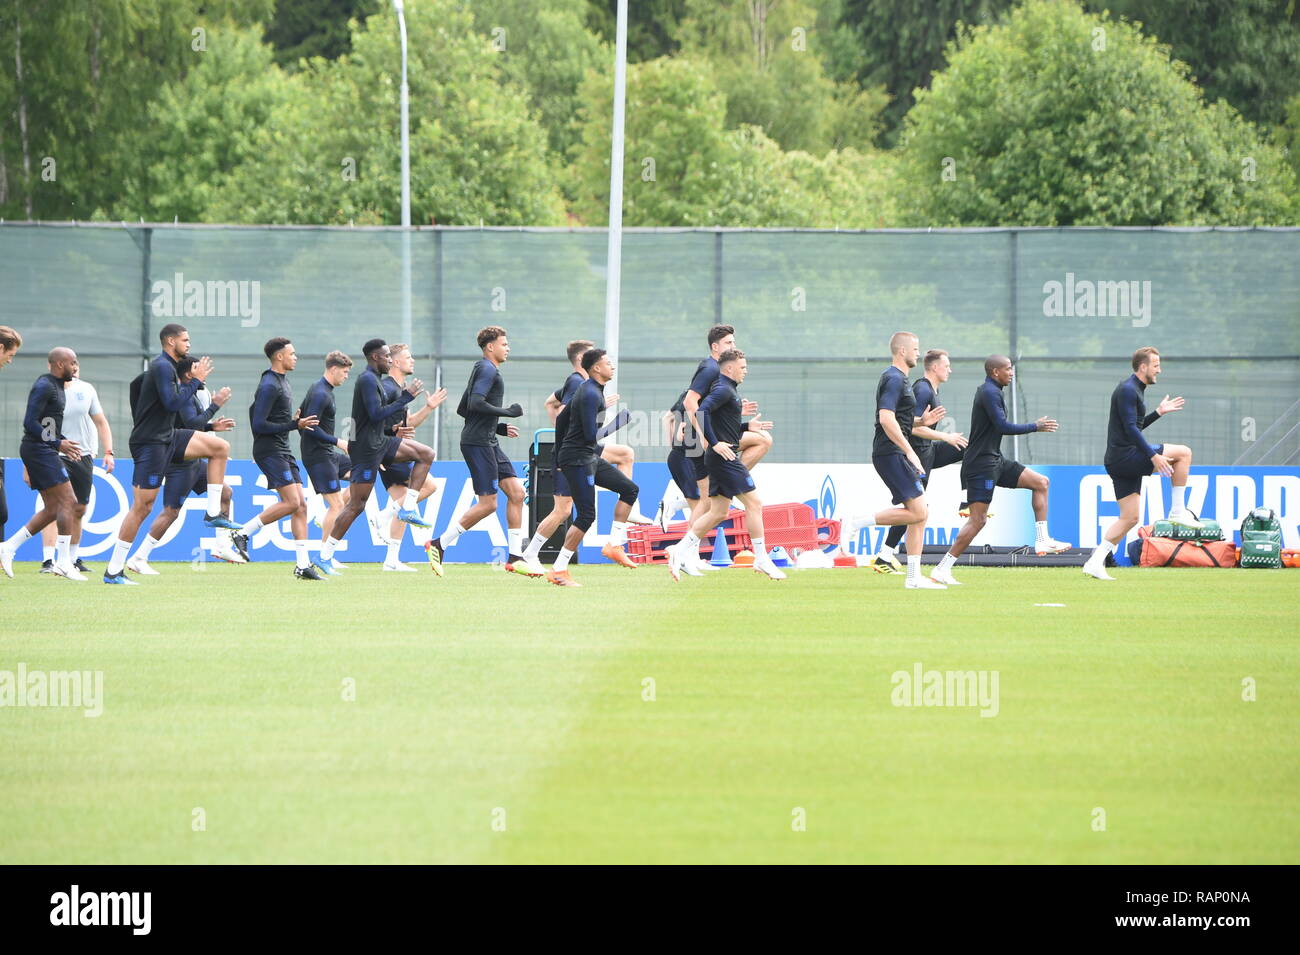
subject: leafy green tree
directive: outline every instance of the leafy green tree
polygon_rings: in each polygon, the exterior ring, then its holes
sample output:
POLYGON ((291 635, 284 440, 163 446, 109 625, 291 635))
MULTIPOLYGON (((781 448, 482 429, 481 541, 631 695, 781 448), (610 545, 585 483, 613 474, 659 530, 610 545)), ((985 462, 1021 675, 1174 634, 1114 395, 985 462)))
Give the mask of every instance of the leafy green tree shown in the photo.
POLYGON ((391 6, 386 0, 277 0, 273 16, 267 24, 266 38, 275 48, 275 61, 282 66, 292 69, 300 59, 319 57, 335 59, 351 50, 349 22, 353 18, 361 21, 382 7, 391 6))
POLYGON ((292 94, 291 82, 274 62, 274 51, 262 42, 259 29, 229 27, 213 27, 208 37, 208 55, 180 81, 165 86, 148 108, 149 121, 142 131, 150 144, 142 172, 127 177, 122 198, 114 204, 115 218, 192 222, 203 221, 228 187, 232 172, 258 156, 260 131, 275 119, 276 110, 286 107, 292 94))
POLYGON ((1145 32, 1172 46, 1173 55, 1190 66, 1192 74, 1209 101, 1225 99, 1247 119, 1264 125, 1282 122, 1288 98, 1300 91, 1300 5, 1293 0, 1176 0, 1091 0, 1089 7, 1098 12, 1107 8, 1113 14, 1141 22, 1145 32))
MULTIPOLYGON (((256 134, 252 155, 232 171, 204 218, 233 222, 400 223, 400 48, 394 14, 383 12, 371 16, 352 36, 352 52, 332 62, 316 58, 288 84, 289 94, 256 134)), ((467 4, 446 0, 407 6, 411 98, 411 147, 412 221, 418 224, 556 225, 565 222, 555 169, 548 164, 545 134, 516 90, 500 83, 500 61, 474 25, 467 4)))
POLYGON ((904 184, 917 225, 1135 225, 1280 224, 1295 221, 1295 177, 1278 149, 1261 140, 1257 130, 1224 103, 1206 104, 1182 64, 1170 60, 1168 49, 1130 25, 1087 13, 1071 0, 1030 0, 1002 25, 965 30, 948 50, 948 69, 936 76, 908 116, 903 141, 904 184))
POLYGON ((855 82, 837 83, 826 74, 823 59, 828 53, 823 47, 817 9, 798 0, 687 0, 686 14, 679 27, 683 55, 708 60, 727 103, 727 126, 756 125, 785 149, 797 149, 822 154, 831 149, 869 146, 879 128, 879 114, 888 101, 882 89, 863 90, 855 82))
MULTIPOLYGON (((758 127, 725 128, 726 102, 708 65, 688 58, 664 58, 629 67, 624 180, 624 224, 633 226, 863 227, 895 224, 887 163, 880 157, 848 149, 817 157, 801 151, 786 152, 758 127)), ((582 141, 573 149, 574 211, 584 223, 603 224, 608 214, 611 78, 590 73, 581 91, 582 141)))
MULTIPOLYGON (((677 26, 684 13, 686 0, 629 0, 627 32, 627 56, 630 63, 647 61, 678 52, 677 26)), ((605 40, 612 48, 616 39, 616 22, 617 0, 587 0, 586 21, 589 28, 605 40)))
POLYGON ((1300 93, 1298 93, 1287 102, 1285 122, 1278 129, 1278 139, 1299 181, 1300 179, 1300 93))
POLYGON ((882 116, 882 142, 892 143, 904 116, 914 105, 914 89, 928 87, 933 73, 943 68, 946 45, 955 37, 959 22, 974 25, 991 23, 1014 4, 1014 0, 843 0, 842 25, 856 39, 859 52, 857 78, 865 88, 882 85, 891 99, 882 116))
POLYGON ((141 134, 141 113, 163 83, 181 78, 203 60, 207 31, 213 23, 251 24, 270 13, 271 0, 63 0, 44 4, 12 3, 0 17, 0 194, 0 216, 23 218, 92 218, 118 199, 125 174, 139 167, 151 145, 141 134))
POLYGON ((581 10, 568 0, 477 0, 472 7, 478 31, 489 37, 500 60, 503 80, 525 94, 545 129, 551 150, 562 157, 576 140, 575 113, 577 106, 577 91, 586 71, 609 69, 614 51, 603 46, 598 37, 585 26, 581 10))

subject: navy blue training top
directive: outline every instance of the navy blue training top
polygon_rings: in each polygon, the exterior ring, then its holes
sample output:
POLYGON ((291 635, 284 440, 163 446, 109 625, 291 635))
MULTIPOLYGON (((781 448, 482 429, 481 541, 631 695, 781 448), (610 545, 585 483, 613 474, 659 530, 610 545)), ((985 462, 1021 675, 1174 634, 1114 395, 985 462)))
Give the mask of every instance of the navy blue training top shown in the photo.
POLYGON ((567 417, 567 425, 562 443, 556 456, 556 462, 560 467, 580 466, 595 462, 599 452, 597 438, 605 403, 602 386, 587 378, 576 390, 560 417, 567 417))
POLYGON ((142 380, 137 401, 133 407, 133 427, 129 440, 130 446, 161 444, 170 444, 174 434, 176 416, 199 389, 203 387, 203 382, 195 377, 182 386, 179 382, 176 362, 165 351, 152 360, 142 380))
POLYGON ((904 440, 910 442, 917 404, 910 381, 902 370, 891 364, 879 378, 876 394, 876 409, 872 455, 878 457, 894 454, 905 457, 904 451, 890 439, 879 420, 879 410, 889 410, 894 412, 904 440))
POLYGON ((735 381, 719 373, 706 397, 697 410, 696 415, 709 448, 720 442, 730 445, 733 451, 739 451, 739 443, 746 426, 742 422, 742 404, 735 381))
MULTIPOLYGON (((709 394, 720 375, 718 362, 713 357, 708 357, 699 363, 687 391, 693 391, 700 396, 701 403, 709 394)), ((686 449, 687 456, 700 457, 708 447, 697 435, 689 417, 683 413, 685 428, 680 446, 686 449)), ((681 398, 684 402, 685 394, 681 398)))
POLYGON ((310 464, 327 461, 338 441, 335 435, 336 411, 334 388, 326 378, 322 377, 310 386, 299 409, 300 417, 317 416, 319 426, 301 431, 300 449, 303 461, 310 464))
POLYGON ((1002 460, 1001 443, 1003 435, 1029 434, 1037 431, 1037 423, 1012 424, 1007 417, 1002 389, 991 377, 986 377, 985 381, 978 386, 973 404, 969 440, 962 463, 961 473, 964 483, 967 476, 990 475, 1000 466, 1002 460))
POLYGON ((286 376, 271 369, 263 371, 250 409, 251 429, 254 436, 252 451, 254 458, 291 455, 288 434, 297 429, 293 417, 292 391, 286 376))
POLYGON ((1144 401, 1145 384, 1134 374, 1117 385, 1112 394, 1108 424, 1107 445, 1104 464, 1109 465, 1130 456, 1134 450, 1140 451, 1146 459, 1156 455, 1155 449, 1145 438, 1141 432, 1161 416, 1156 412, 1146 413, 1144 401))
POLYGON ((63 417, 66 404, 63 381, 49 372, 38 377, 30 390, 23 422, 23 433, 22 442, 44 444, 58 451, 62 438, 63 417))

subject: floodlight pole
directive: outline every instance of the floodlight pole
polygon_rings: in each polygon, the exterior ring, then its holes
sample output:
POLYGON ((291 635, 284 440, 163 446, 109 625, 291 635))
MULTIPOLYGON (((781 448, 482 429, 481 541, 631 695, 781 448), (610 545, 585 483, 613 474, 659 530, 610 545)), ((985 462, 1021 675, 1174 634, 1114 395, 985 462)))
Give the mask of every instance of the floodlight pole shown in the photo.
POLYGON ((604 347, 613 363, 617 366, 619 354, 619 334, 624 149, 624 115, 626 78, 627 0, 619 0, 617 8, 616 51, 611 154, 610 197, 607 259, 607 273, 604 347))
POLYGON ((402 341, 414 346, 412 341, 411 264, 411 238, 409 124, 409 101, 407 37, 403 0, 393 0, 393 6, 398 18, 401 50, 400 112, 401 118, 401 170, 402 262, 402 341))

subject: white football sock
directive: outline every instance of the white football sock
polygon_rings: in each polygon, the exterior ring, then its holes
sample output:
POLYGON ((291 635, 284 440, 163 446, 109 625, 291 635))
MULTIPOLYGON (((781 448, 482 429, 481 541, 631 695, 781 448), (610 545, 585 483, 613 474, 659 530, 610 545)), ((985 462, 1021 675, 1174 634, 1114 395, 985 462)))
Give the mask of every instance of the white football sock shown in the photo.
POLYGON ((1036 543, 1042 543, 1048 540, 1047 525, 1047 521, 1035 521, 1036 543))
POLYGON ((386 550, 386 556, 385 563, 392 565, 399 562, 400 548, 400 540, 387 545, 386 550))
POLYGON ((0 545, 4 547, 11 553, 15 552, 18 546, 33 536, 24 524, 14 534, 9 540, 0 545))
POLYGON ((879 559, 887 561, 895 558, 896 554, 895 548, 890 546, 887 544, 882 544, 877 555, 879 559))
POLYGON ((144 540, 138 549, 135 556, 140 559, 147 561, 152 551, 160 542, 147 534, 144 540))
POLYGON ((556 572, 560 572, 566 570, 569 564, 574 552, 566 548, 561 547, 552 569, 556 572))
POLYGON ((609 543, 615 546, 622 546, 626 544, 627 538, 628 522, 615 521, 612 523, 609 543))
POLYGON ((512 527, 508 529, 508 547, 510 555, 518 556, 522 556, 525 545, 525 533, 522 527, 512 527))
POLYGON ((321 561, 327 561, 332 559, 336 548, 340 542, 337 538, 330 537, 323 543, 320 554, 321 561))
POLYGON ((1187 488, 1184 484, 1183 486, 1172 486, 1172 491, 1170 513, 1171 515, 1180 514, 1186 511, 1186 494, 1187 488))
POLYGON ((407 510, 414 509, 418 503, 418 490, 413 488, 408 488, 402 507, 407 510))
POLYGON ((112 555, 106 569, 109 576, 115 576, 120 574, 123 570, 132 542, 118 539, 115 543, 112 555))
MULTIPOLYGON (((957 558, 950 553, 946 553, 940 562, 937 568, 937 572, 941 574, 948 574, 956 562, 957 558)), ((908 558, 910 563, 912 556, 909 554, 908 558)), ((919 554, 917 558, 919 562, 919 554)))
POLYGON ((701 540, 689 529, 680 542, 679 547, 682 550, 683 556, 691 556, 698 557, 698 551, 701 540))
POLYGON ((525 560, 532 561, 537 559, 544 544, 547 539, 540 530, 533 537, 530 541, 523 555, 525 560))
POLYGON ((250 519, 241 527, 239 532, 251 540, 261 528, 263 525, 261 514, 250 519))
POLYGON ((296 567, 304 569, 310 566, 310 562, 308 554, 307 541, 303 540, 294 540, 296 567))
POLYGON ((914 555, 908 554, 906 558, 906 580, 913 580, 917 579, 921 576, 920 567, 920 555, 914 555))
POLYGON ((751 538, 751 548, 756 563, 764 563, 768 562, 768 556, 763 537, 751 538))
POLYGON ((223 484, 207 484, 207 495, 206 512, 208 516, 216 516, 220 514, 221 502, 221 497, 223 484))
POLYGON ((1094 566, 1100 566, 1104 564, 1107 555, 1116 551, 1118 545, 1103 538, 1101 542, 1089 557, 1087 563, 1094 566))
POLYGON ((55 546, 49 545, 42 545, 43 561, 53 562, 56 552, 55 546))
POLYGON ((75 564, 79 557, 79 549, 80 543, 79 540, 71 543, 70 548, 70 555, 71 561, 75 564))
POLYGON ((67 566, 71 565, 70 552, 71 535, 60 535, 56 537, 56 544, 55 557, 56 563, 62 566, 67 566))
POLYGON ((444 550, 453 545, 459 537, 467 530, 458 523, 453 523, 448 529, 443 532, 439 539, 444 550))

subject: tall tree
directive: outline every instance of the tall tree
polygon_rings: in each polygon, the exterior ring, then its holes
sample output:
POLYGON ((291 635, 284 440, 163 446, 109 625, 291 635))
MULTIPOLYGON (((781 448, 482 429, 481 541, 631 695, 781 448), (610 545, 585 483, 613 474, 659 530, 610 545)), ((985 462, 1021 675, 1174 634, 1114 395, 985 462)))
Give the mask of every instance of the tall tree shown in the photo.
POLYGON ((914 89, 928 87, 933 73, 943 67, 945 46, 955 35, 959 23, 974 25, 991 23, 1016 0, 843 0, 843 24, 855 34, 861 52, 858 79, 865 88, 881 84, 892 100, 884 110, 881 143, 893 144, 903 117, 914 105, 914 89))
POLYGON ((1090 0, 1089 7, 1098 12, 1106 8, 1113 14, 1141 22, 1145 32, 1172 46, 1173 56, 1191 66, 1192 75, 1211 102, 1222 97, 1248 119, 1261 124, 1277 124, 1284 120, 1287 99, 1300 91, 1300 5, 1294 0, 1167 0, 1090 0))
POLYGON ((252 24, 268 14, 273 0, 62 0, 58 3, 12 3, 0 18, 0 125, 7 133, 0 139, 1 217, 90 218, 108 208, 120 194, 125 173, 141 165, 150 146, 139 134, 147 105, 166 82, 178 79, 198 65, 206 47, 206 32, 215 23, 252 24))
POLYGON ((365 18, 388 4, 385 0, 276 0, 274 14, 267 24, 265 39, 276 47, 275 59, 280 65, 291 68, 300 60, 319 56, 333 60, 351 50, 349 23, 352 19, 364 22, 365 18))
POLYGON ((581 9, 574 6, 570 0, 477 0, 471 6, 479 32, 488 37, 493 51, 500 61, 502 80, 527 97, 545 129, 551 150, 561 158, 576 139, 575 117, 578 88, 587 70, 609 70, 613 53, 584 23, 581 9))
POLYGON ((823 41, 831 32, 818 27, 818 10, 802 0, 687 0, 686 13, 678 28, 682 54, 708 61, 727 102, 727 126, 756 125, 784 148, 803 150, 820 155, 833 148, 868 147, 879 128, 879 115, 888 100, 881 88, 864 90, 855 82, 838 83, 826 73, 825 60, 831 50, 823 41))
MULTIPOLYGON (((276 102, 269 119, 259 128, 247 158, 232 170, 203 216, 210 221, 278 223, 398 223, 400 219, 399 39, 394 13, 381 10, 351 35, 352 52, 332 62, 318 58, 291 79, 286 99, 276 102)), ((558 225, 565 222, 556 169, 548 161, 545 134, 517 90, 500 83, 500 60, 476 28, 465 0, 424 0, 406 7, 410 60, 412 221, 418 224, 558 225)))
POLYGON ((1297 211, 1294 175, 1278 149, 1261 140, 1256 129, 1224 103, 1207 104, 1182 63, 1171 61, 1167 49, 1129 24, 1086 13, 1074 0, 1028 0, 1001 25, 965 30, 948 49, 948 68, 936 76, 908 116, 903 141, 904 175, 919 225, 1268 225, 1293 223, 1297 211))

